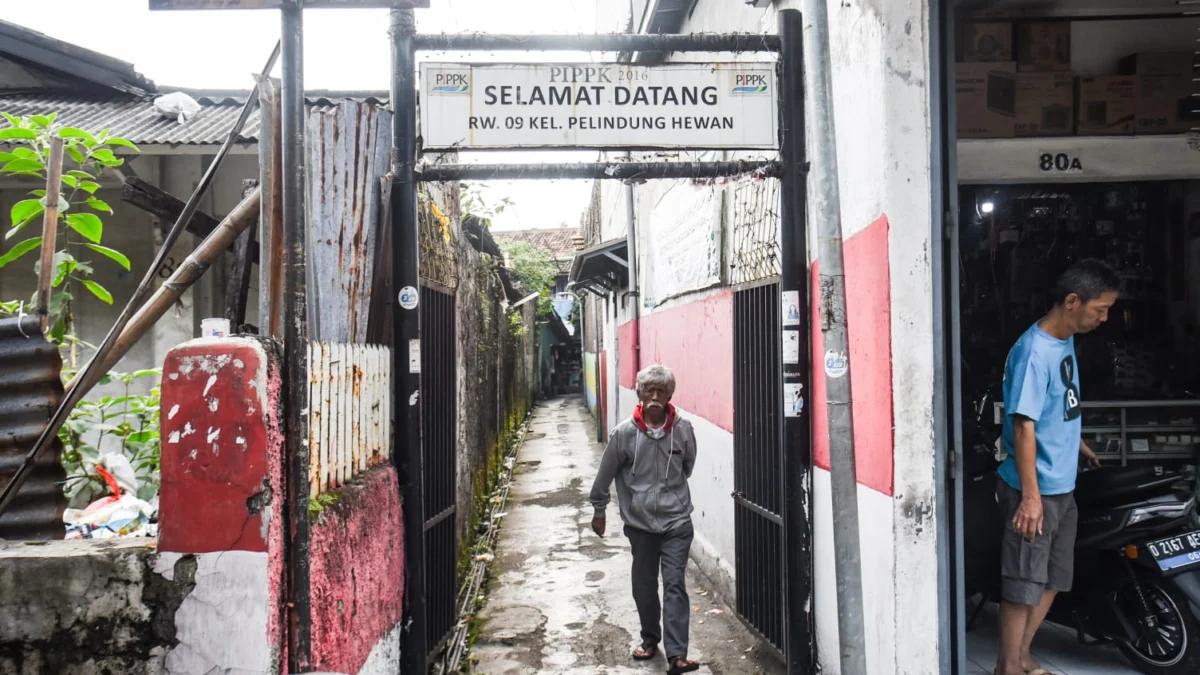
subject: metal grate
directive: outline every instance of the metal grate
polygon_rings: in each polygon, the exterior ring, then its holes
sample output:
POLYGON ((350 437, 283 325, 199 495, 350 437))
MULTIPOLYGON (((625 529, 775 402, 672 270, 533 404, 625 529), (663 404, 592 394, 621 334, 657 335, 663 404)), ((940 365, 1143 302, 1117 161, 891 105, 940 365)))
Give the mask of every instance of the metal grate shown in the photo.
POLYGON ((781 272, 780 246, 779 179, 767 178, 737 184, 732 190, 733 207, 731 212, 733 247, 731 258, 731 279, 733 284, 749 283, 779 276, 781 272))
POLYGON ((391 351, 385 346, 313 342, 309 347, 310 406, 309 419, 310 451, 310 491, 312 496, 342 486, 361 471, 391 461, 391 443, 390 399, 392 388, 390 377, 391 351))
POLYGON ((421 386, 422 448, 424 465, 425 551, 425 590, 427 633, 431 656, 441 650, 456 621, 455 605, 457 557, 456 532, 456 490, 457 486, 456 433, 458 419, 455 306, 454 295, 427 286, 421 289, 421 386))
POLYGON ((448 289, 456 288, 458 280, 457 266, 454 254, 455 230, 458 220, 453 213, 444 212, 441 207, 451 204, 456 204, 458 200, 457 190, 449 184, 436 184, 422 183, 418 189, 419 255, 421 278, 435 283, 448 289))
POLYGON ((739 291, 734 294, 734 442, 736 610, 743 620, 779 653, 783 652, 785 641, 785 602, 783 579, 784 557, 781 391, 780 288, 778 282, 739 291))

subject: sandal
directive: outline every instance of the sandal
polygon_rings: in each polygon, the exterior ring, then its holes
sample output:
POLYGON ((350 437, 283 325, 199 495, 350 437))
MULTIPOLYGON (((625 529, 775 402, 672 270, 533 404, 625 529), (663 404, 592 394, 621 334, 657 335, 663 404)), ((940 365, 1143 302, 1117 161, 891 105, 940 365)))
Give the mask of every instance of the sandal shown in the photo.
POLYGON ((632 659, 639 661, 645 661, 653 659, 657 653, 657 645, 653 643, 642 643, 632 654, 632 659))
POLYGON ((667 671, 668 675, 680 675, 683 673, 693 672, 699 670, 700 666, 698 662, 693 661, 681 656, 668 658, 668 663, 669 667, 667 671))

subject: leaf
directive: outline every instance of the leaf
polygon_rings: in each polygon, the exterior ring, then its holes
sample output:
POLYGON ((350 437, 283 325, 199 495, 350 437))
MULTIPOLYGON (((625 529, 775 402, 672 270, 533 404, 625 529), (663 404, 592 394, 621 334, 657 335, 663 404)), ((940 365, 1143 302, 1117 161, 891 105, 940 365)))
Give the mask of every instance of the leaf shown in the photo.
POLYGON ((94 176, 90 173, 85 171, 79 170, 69 170, 65 174, 81 179, 94 179, 94 176))
POLYGON ((72 127, 63 127, 59 132, 59 137, 64 139, 75 138, 82 139, 87 147, 93 147, 98 142, 92 134, 84 130, 72 127))
POLYGON ((0 162, 5 163, 12 160, 16 158, 13 153, 9 152, 0 151, 0 162))
POLYGON ((100 243, 102 237, 103 227, 101 219, 94 214, 86 213, 76 213, 67 215, 66 219, 68 226, 80 234, 94 243, 100 243))
POLYGON ((89 291, 99 299, 107 304, 113 304, 113 296, 104 287, 92 280, 85 279, 80 281, 89 291))
POLYGON ((78 188, 86 191, 90 194, 94 194, 101 186, 97 183, 93 181, 85 181, 87 180, 79 182, 78 188))
POLYGON ((85 163, 85 158, 82 152, 73 144, 65 147, 66 154, 72 158, 76 163, 81 164, 85 163))
POLYGON ((50 122, 53 123, 57 118, 57 113, 56 112, 52 113, 51 113, 47 116, 50 122))
POLYGON ((32 149, 20 146, 18 146, 13 148, 11 154, 13 158, 40 160, 40 155, 32 149))
POLYGON ((41 115, 34 115, 30 117, 30 121, 36 125, 44 129, 49 127, 52 121, 49 117, 41 115))
POLYGON ((8 162, 2 167, 0 167, 0 172, 9 173, 32 173, 36 174, 44 168, 43 162, 35 159, 19 158, 8 162))
POLYGON ((157 377, 161 375, 161 370, 156 368, 152 369, 144 369, 136 371, 132 374, 132 379, 138 379, 144 377, 157 377))
POLYGON ((93 152, 92 156, 94 159, 103 163, 106 162, 116 161, 117 159, 114 153, 108 149, 100 149, 93 152))
POLYGON ((35 237, 23 241, 15 245, 6 253, 0 257, 0 269, 31 251, 39 247, 42 241, 42 237, 35 237))
POLYGON ((6 129, 0 130, 0 140, 20 139, 35 140, 38 136, 33 130, 14 126, 6 129))
POLYGON ((113 210, 105 201, 95 198, 91 198, 86 201, 86 205, 95 210, 110 213, 108 214, 113 214, 113 210))
POLYGON ((42 189, 38 189, 36 190, 31 190, 30 194, 43 198, 47 196, 46 190, 42 189))
POLYGON ((39 199, 26 199, 18 202, 12 207, 10 215, 13 228, 18 228, 39 215, 44 211, 44 207, 39 199))
POLYGON ((78 185, 78 180, 76 177, 68 175, 63 175, 61 178, 61 182, 75 189, 78 185))
POLYGON ((113 249, 95 244, 88 243, 84 245, 90 249, 115 261, 127 271, 131 271, 131 262, 125 255, 113 249))
POLYGON ((17 117, 5 112, 0 112, 0 116, 7 120, 13 127, 21 127, 21 118, 17 117))
POLYGON ((109 138, 104 141, 106 144, 128 148, 136 152, 140 152, 140 150, 135 144, 128 140, 123 138, 113 137, 115 138, 109 138))

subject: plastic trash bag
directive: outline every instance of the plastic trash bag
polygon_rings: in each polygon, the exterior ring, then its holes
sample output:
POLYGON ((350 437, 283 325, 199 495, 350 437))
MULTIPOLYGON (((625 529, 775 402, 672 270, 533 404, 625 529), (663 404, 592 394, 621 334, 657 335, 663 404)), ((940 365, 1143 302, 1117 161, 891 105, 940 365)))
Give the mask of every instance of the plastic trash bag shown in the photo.
POLYGON ((123 493, 118 479, 103 466, 97 465, 96 470, 104 479, 113 494, 94 501, 85 509, 67 509, 63 517, 66 528, 66 539, 105 539, 132 536, 155 536, 157 527, 151 528, 151 520, 155 513, 155 507, 129 493, 123 493))
POLYGON ((156 97, 153 104, 157 112, 162 116, 175 118, 179 124, 183 124, 194 118, 201 109, 200 104, 193 98, 184 92, 175 92, 156 97))

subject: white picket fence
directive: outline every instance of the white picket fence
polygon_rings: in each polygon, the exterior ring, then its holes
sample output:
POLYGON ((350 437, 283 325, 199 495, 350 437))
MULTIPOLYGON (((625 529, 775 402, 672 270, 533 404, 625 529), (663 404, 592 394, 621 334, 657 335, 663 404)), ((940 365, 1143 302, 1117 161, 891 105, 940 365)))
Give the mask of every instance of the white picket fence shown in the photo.
POLYGON ((308 347, 309 381, 310 493, 314 496, 343 485, 360 472, 391 460, 390 374, 392 353, 386 346, 313 342, 308 347))

